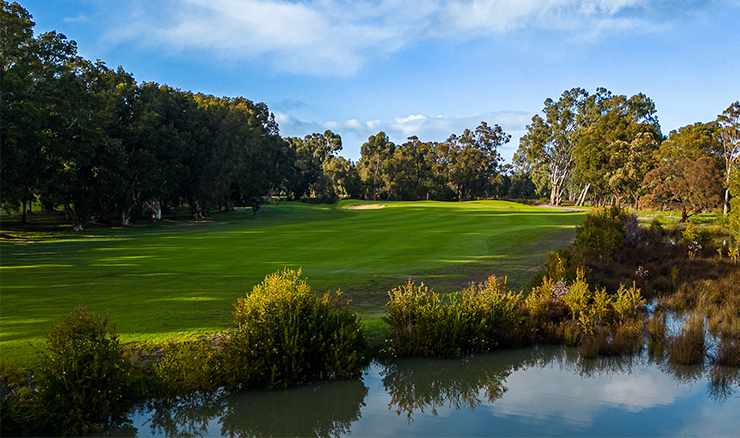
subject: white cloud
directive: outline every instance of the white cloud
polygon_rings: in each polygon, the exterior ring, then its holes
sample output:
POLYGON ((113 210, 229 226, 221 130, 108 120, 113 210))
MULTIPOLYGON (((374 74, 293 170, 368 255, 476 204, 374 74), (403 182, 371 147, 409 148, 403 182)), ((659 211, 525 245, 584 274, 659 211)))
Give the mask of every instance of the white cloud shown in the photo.
POLYGON ((63 21, 67 23, 78 22, 82 23, 83 22, 88 22, 90 21, 88 17, 85 15, 80 13, 76 15, 78 16, 64 18, 63 21))
POLYGON ((649 32, 662 28, 662 21, 669 21, 693 6, 677 6, 668 13, 654 13, 662 0, 434 0, 415 2, 396 0, 363 1, 327 0, 292 2, 284 0, 174 0, 154 6, 133 0, 132 12, 127 15, 122 13, 117 26, 113 26, 109 38, 121 42, 139 40, 140 44, 163 45, 169 50, 214 53, 226 58, 237 59, 266 58, 276 70, 302 73, 350 76, 371 59, 383 54, 391 53, 430 37, 463 39, 500 34, 526 28, 556 30, 565 33, 567 37, 588 40, 607 34, 626 31, 649 32))
POLYGON ((533 113, 514 111, 501 111, 466 117, 449 117, 443 116, 431 117, 423 115, 412 115, 405 117, 397 117, 391 121, 370 120, 366 121, 351 119, 342 122, 330 121, 325 123, 303 122, 284 113, 276 112, 275 116, 280 128, 281 135, 285 137, 301 137, 316 132, 322 132, 328 129, 340 135, 343 140, 343 156, 357 161, 360 157, 359 148, 370 136, 382 131, 386 133, 392 141, 398 144, 404 143, 411 136, 416 136, 422 141, 444 141, 452 134, 460 134, 466 129, 475 129, 483 120, 490 125, 499 124, 505 132, 512 135, 512 140, 500 150, 505 159, 509 160, 518 146, 518 138, 524 134, 526 125, 530 123, 533 113))
POLYGON ((607 408, 618 407, 629 412, 638 412, 658 406, 669 405, 678 399, 699 392, 700 388, 684 385, 675 385, 668 376, 653 367, 628 373, 601 375, 597 378, 584 378, 576 374, 565 373, 556 368, 532 368, 512 374, 506 381, 506 385, 509 390, 504 398, 495 402, 494 415, 514 415, 544 419, 550 416, 561 417, 572 424, 585 426, 592 425, 594 418, 607 408), (567 393, 563 394, 563 388, 568 388, 567 393))

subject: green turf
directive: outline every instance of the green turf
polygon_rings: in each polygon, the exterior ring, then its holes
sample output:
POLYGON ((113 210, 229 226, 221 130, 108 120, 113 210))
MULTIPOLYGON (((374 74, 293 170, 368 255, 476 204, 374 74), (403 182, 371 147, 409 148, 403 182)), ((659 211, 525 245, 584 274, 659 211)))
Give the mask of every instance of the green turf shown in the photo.
POLYGON ((217 214, 205 221, 164 221, 127 228, 98 228, 80 233, 27 233, 3 231, 0 271, 0 352, 3 362, 23 362, 33 356, 31 344, 39 346, 44 333, 64 313, 83 303, 91 312, 109 312, 124 342, 159 340, 230 328, 232 303, 272 272, 286 267, 302 270, 315 292, 341 289, 363 318, 372 322, 382 314, 388 290, 412 278, 444 293, 460 289, 471 281, 482 281, 491 273, 507 277, 510 284, 517 288, 523 287, 535 268, 545 260, 547 252, 563 246, 574 236, 574 226, 582 221, 586 214, 494 201, 455 203, 421 202, 386 202, 387 208, 376 210, 349 210, 341 208, 359 201, 344 201, 337 205, 314 205, 290 203, 264 207, 256 217, 248 210, 217 214))

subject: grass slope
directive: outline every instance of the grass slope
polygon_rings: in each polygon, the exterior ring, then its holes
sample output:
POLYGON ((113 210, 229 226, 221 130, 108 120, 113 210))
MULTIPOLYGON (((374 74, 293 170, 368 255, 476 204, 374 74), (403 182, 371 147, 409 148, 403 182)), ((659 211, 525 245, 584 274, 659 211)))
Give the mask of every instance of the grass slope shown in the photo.
POLYGON ((547 252, 565 245, 574 235, 574 226, 584 220, 584 214, 495 201, 456 203, 418 202, 386 202, 387 208, 374 210, 348 210, 341 207, 360 203, 346 200, 338 205, 313 205, 290 203, 264 207, 256 217, 248 210, 219 214, 206 221, 166 221, 127 228, 100 228, 78 234, 54 233, 29 239, 2 239, 2 264, 0 268, 0 351, 2 361, 25 362, 33 356, 33 345, 40 346, 45 332, 64 313, 81 304, 96 313, 110 312, 123 342, 166 339, 225 329, 232 325, 232 303, 271 273, 285 267, 301 269, 316 293, 340 289, 369 325, 378 325, 388 290, 413 278, 443 293, 461 289, 471 281, 483 281, 489 274, 506 275, 515 287, 523 287, 533 269, 545 260, 547 252))

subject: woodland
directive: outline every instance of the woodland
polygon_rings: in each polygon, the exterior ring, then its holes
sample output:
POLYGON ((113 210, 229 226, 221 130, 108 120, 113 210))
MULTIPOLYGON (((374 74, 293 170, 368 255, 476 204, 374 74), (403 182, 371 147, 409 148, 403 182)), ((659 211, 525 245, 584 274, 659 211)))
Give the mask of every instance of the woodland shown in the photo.
POLYGON ((663 135, 652 99, 642 93, 629 97, 598 88, 593 94, 579 87, 564 91, 558 100, 546 99, 541 113, 534 116, 511 163, 504 163, 498 150, 512 138, 500 126, 483 123, 440 142, 424 141, 414 136, 397 145, 383 132, 370 136, 361 148, 361 157, 356 163, 341 156, 342 138, 329 130, 299 138, 281 136, 274 115, 266 105, 241 97, 216 97, 149 82, 139 82, 121 67, 112 70, 100 60, 93 62, 78 56, 75 42, 54 31, 35 35, 31 14, 17 3, 2 2, 1 105, 1 180, 0 203, 7 212, 20 212, 23 223, 34 206, 49 211, 62 208, 76 231, 88 223, 105 222, 127 226, 138 220, 156 220, 173 207, 188 206, 194 219, 205 216, 212 207, 221 211, 273 202, 273 197, 331 203, 342 197, 375 200, 405 200, 542 199, 555 207, 567 201, 577 205, 630 205, 635 208, 682 211, 684 220, 698 212, 719 209, 728 214, 740 156, 740 102, 734 102, 715 120, 686 126, 663 135))

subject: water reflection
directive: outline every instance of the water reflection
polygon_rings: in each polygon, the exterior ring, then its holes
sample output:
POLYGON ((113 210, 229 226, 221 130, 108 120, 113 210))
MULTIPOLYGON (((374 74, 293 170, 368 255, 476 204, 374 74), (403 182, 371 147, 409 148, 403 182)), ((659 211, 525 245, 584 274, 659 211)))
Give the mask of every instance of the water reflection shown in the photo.
MULTIPOLYGON (((439 360, 407 359, 386 364, 385 368, 381 373, 383 386, 391 398, 390 407, 398 414, 405 413, 408 421, 413 421, 412 414, 416 411, 424 413, 426 408, 434 416, 438 415, 438 408, 445 406, 458 410, 464 407, 473 412, 481 403, 481 396, 490 403, 502 397, 506 389, 503 382, 517 366, 508 362, 475 361, 473 357, 460 360, 439 360)), ((493 355, 486 355, 490 359, 498 359, 493 355)))
POLYGON ((107 431, 107 436, 164 436, 168 437, 243 436, 442 436, 613 435, 669 436, 674 435, 734 435, 740 426, 740 370, 732 369, 674 365, 661 357, 652 357, 647 354, 614 358, 582 359, 574 349, 548 347, 504 351, 458 360, 402 359, 371 365, 362 380, 320 383, 283 391, 250 390, 239 393, 200 394, 170 402, 150 402, 133 413, 129 422, 107 431))

